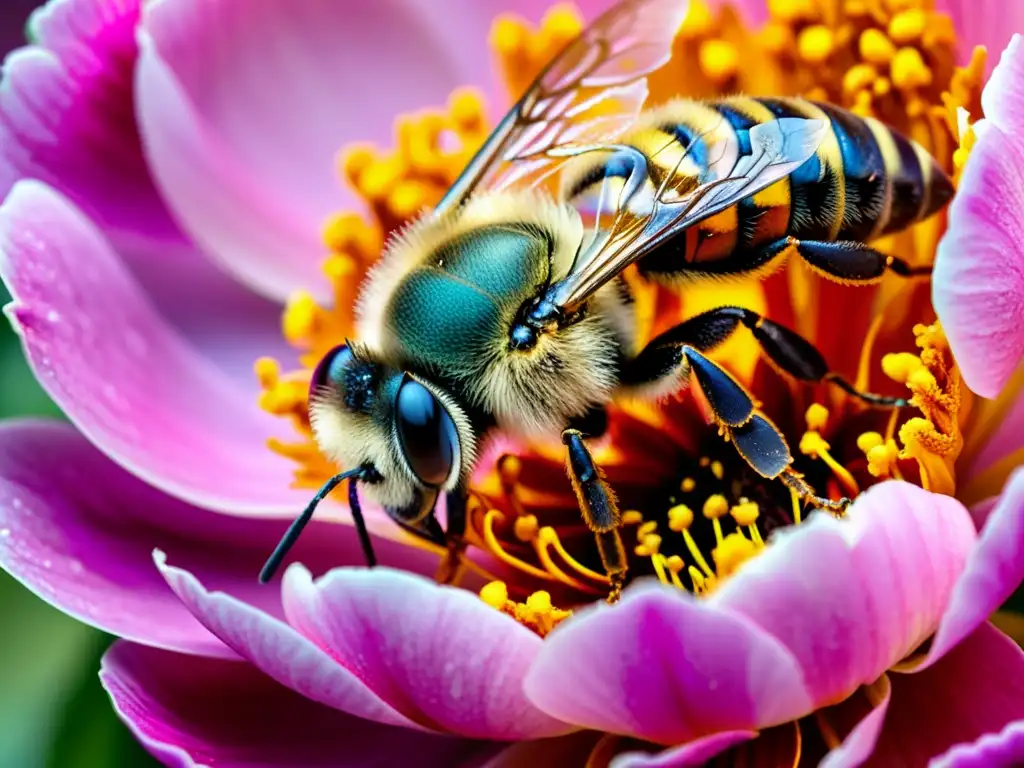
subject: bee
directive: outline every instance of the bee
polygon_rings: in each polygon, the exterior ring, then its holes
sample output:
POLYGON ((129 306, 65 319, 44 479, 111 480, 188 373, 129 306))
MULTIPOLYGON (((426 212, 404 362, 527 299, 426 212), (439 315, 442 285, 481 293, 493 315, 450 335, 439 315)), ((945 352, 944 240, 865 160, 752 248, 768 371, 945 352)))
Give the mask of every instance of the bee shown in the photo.
POLYGON ((710 102, 682 101, 643 113, 647 75, 669 60, 674 35, 688 11, 682 0, 626 0, 603 14, 552 61, 497 127, 435 209, 395 236, 365 281, 358 303, 358 341, 336 347, 319 362, 310 382, 310 419, 320 449, 347 470, 329 480, 291 526, 261 572, 261 582, 270 579, 320 502, 344 480, 368 565, 376 563, 360 506, 359 486, 403 528, 452 551, 464 533, 467 485, 484 440, 499 432, 532 440, 560 438, 583 519, 592 531, 615 597, 628 572, 617 503, 585 440, 602 433, 606 406, 619 397, 657 398, 683 389, 695 378, 723 435, 758 474, 785 482, 803 501, 837 510, 848 502, 819 497, 796 471, 786 440, 738 381, 706 355, 744 325, 773 362, 800 381, 829 381, 875 405, 897 407, 905 402, 860 391, 829 369, 822 355, 797 333, 741 307, 721 307, 693 317, 637 348, 632 299, 621 273, 632 264, 651 279, 670 281, 756 273, 793 250, 819 271, 851 284, 878 280, 886 270, 912 275, 912 268, 865 245, 863 241, 904 227, 935 212, 950 196, 950 182, 922 149, 873 120, 861 119, 830 105, 799 100, 734 98, 710 102), (545 190, 552 175, 560 173, 561 191, 556 197, 545 190), (434 510, 445 496, 447 527, 441 527, 434 510))

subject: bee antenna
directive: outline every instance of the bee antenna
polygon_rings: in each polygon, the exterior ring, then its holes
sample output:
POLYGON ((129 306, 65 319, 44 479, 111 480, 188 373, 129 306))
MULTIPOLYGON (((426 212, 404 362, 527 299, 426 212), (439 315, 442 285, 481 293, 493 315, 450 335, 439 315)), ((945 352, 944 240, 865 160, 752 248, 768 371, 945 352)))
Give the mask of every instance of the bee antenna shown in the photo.
POLYGON ((364 552, 367 556, 368 564, 374 564, 375 560, 356 492, 354 482, 367 472, 367 468, 361 466, 334 476, 323 485, 301 514, 290 526, 264 565, 259 576, 260 583, 266 584, 274 575, 310 520, 316 508, 341 482, 351 478, 349 493, 350 502, 364 552))

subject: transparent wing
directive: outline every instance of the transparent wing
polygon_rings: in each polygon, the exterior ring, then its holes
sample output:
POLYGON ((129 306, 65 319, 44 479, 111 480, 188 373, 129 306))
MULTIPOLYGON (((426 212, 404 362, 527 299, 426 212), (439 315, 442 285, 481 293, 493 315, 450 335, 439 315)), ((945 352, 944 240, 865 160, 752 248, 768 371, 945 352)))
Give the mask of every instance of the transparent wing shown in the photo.
MULTIPOLYGON (((683 193, 678 192, 678 173, 653 174, 644 155, 634 148, 620 145, 598 145, 552 149, 555 156, 577 156, 591 152, 616 153, 616 166, 624 170, 619 176, 604 178, 596 207, 597 217, 590 240, 582 249, 569 274, 552 288, 549 297, 559 307, 572 310, 628 266, 684 230, 787 176, 812 157, 826 133, 828 124, 823 119, 783 118, 752 127, 749 132, 751 148, 749 154, 739 152, 734 136, 717 148, 699 185, 683 193)), ((687 155, 685 151, 676 165, 676 170, 687 155)))
POLYGON ((549 63, 520 100, 507 114, 434 210, 439 214, 461 204, 477 189, 499 190, 519 185, 535 185, 555 171, 562 160, 549 152, 554 148, 570 145, 591 145, 614 140, 634 122, 647 96, 646 75, 664 65, 671 56, 672 41, 687 12, 690 0, 625 0, 603 14, 549 63))

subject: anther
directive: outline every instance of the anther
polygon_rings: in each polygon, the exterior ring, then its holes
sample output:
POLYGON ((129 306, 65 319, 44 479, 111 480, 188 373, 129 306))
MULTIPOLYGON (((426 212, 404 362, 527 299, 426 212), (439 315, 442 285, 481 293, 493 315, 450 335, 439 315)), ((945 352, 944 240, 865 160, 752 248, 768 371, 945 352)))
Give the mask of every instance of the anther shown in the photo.
POLYGON ((669 526, 672 531, 679 532, 689 529, 693 522, 694 515, 691 509, 685 505, 678 505, 671 508, 668 513, 669 526))
POLYGON ((715 494, 708 497, 703 506, 702 513, 707 519, 718 520, 729 512, 729 505, 725 497, 720 494, 715 494))
POLYGON ((683 478, 680 488, 683 492, 688 493, 692 492, 696 488, 696 483, 694 479, 690 477, 683 478))
POLYGON ((754 544, 739 533, 731 533, 712 551, 712 556, 715 562, 718 578, 724 579, 736 572, 742 564, 758 553, 754 544))

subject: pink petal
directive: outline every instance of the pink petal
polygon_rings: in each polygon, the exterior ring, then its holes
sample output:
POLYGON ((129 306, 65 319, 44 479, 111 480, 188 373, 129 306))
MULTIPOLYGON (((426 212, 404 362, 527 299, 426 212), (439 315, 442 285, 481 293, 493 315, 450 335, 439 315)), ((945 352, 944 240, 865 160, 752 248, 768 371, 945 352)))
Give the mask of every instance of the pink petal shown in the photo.
MULTIPOLYGON (((998 52, 1002 51, 997 65, 994 69, 982 93, 982 106, 985 118, 1006 134, 1011 135, 1024 128, 1024 59, 1024 51, 1021 47, 1021 35, 1015 32, 1005 50, 991 48, 989 54, 994 61, 998 52)), ((1024 12, 1020 21, 1024 26, 1024 12)), ((1006 27, 1017 30, 1024 27, 1006 27)))
MULTIPOLYGON (((986 441, 964 473, 963 480, 964 486, 969 486, 974 476, 991 467, 998 462, 1024 448, 1024 396, 1018 396, 1007 412, 1000 414, 999 421, 980 428, 987 431, 986 441)), ((1002 396, 1006 397, 1009 393, 1008 389, 1002 396)))
MULTIPOLYGON (((159 546, 211 585, 276 616, 283 615, 278 587, 260 587, 255 575, 284 530, 281 522, 230 517, 196 509, 141 482, 101 454, 69 425, 53 422, 8 421, 0 424, 0 565, 30 589, 66 613, 103 630, 144 643, 193 653, 234 657, 234 653, 208 631, 183 607, 153 566, 151 551, 159 546)), ((337 564, 362 562, 357 538, 350 528, 315 522, 292 554, 320 573, 337 564)), ((378 554, 385 560, 401 561, 411 567, 425 567, 433 558, 393 543, 377 542, 378 554)))
POLYGON ((987 734, 971 744, 957 746, 930 763, 930 768, 1014 768, 1024 763, 1024 720, 1019 720, 1008 725, 1000 733, 987 734))
POLYGON ((36 182, 20 182, 0 209, 0 272, 16 301, 7 311, 21 334, 29 361, 43 387, 87 437, 126 468, 164 490, 198 504, 250 514, 290 515, 303 506, 309 492, 291 490, 291 465, 265 447, 268 437, 287 426, 258 409, 251 396, 194 351, 157 315, 96 228, 56 192, 36 182))
POLYGON ((147 749, 165 765, 192 768, 384 768, 401 764, 415 754, 417 766, 425 768, 453 768, 478 764, 479 757, 495 749, 491 746, 372 723, 317 704, 277 684, 247 664, 184 656, 122 642, 115 644, 104 657, 100 677, 119 715, 147 749))
POLYGON ((280 307, 252 294, 235 283, 194 248, 172 220, 153 183, 142 150, 135 119, 132 76, 137 50, 134 33, 139 14, 139 0, 58 0, 37 11, 32 20, 33 45, 13 53, 4 64, 4 84, 0 91, 0 200, 19 179, 41 180, 64 194, 101 227, 159 309, 190 341, 254 391, 253 362, 258 355, 287 355, 279 329, 280 307))
MULTIPOLYGON (((881 764, 916 766, 945 753, 956 745, 969 745, 987 734, 995 734, 1011 723, 1024 719, 1024 654, 1018 646, 989 624, 983 624, 934 666, 916 675, 893 675, 892 702, 874 754, 881 764)), ((1001 764, 993 761, 984 765, 993 767, 1001 764)))
MULTIPOLYGON (((272 679, 309 699, 350 714, 379 723, 422 730, 436 730, 432 727, 414 721, 382 699, 381 693, 338 664, 324 652, 285 623, 227 594, 210 592, 187 570, 167 565, 165 555, 158 551, 154 557, 161 574, 184 605, 202 624, 240 656, 248 660, 272 679)), ((266 586, 264 590, 280 594, 277 588, 266 586)))
POLYGON ((1024 151, 1000 128, 990 124, 981 134, 969 157, 957 193, 949 207, 949 226, 938 247, 933 279, 932 300, 968 387, 982 396, 996 397, 1024 355, 1024 227, 1024 151))
POLYGON ((752 731, 727 731, 699 738, 691 742, 652 754, 644 752, 627 752, 616 757, 609 763, 609 768, 686 768, 706 765, 716 756, 734 746, 756 738, 758 734, 752 731))
POLYGON ((417 712, 419 722, 432 721, 445 730, 468 737, 513 740, 544 737, 566 733, 574 729, 539 712, 522 694, 522 679, 543 644, 539 637, 465 590, 439 586, 418 576, 388 569, 336 569, 315 582, 308 570, 295 565, 286 573, 283 598, 288 622, 402 712, 417 712))
POLYGON ((1009 478, 999 500, 989 513, 976 545, 972 550, 952 592, 940 624, 923 665, 927 666, 934 663, 972 633, 980 625, 1017 589, 1024 577, 1024 468, 1019 468, 1009 478))
POLYGON ((1014 33, 1024 29, 1024 7, 1012 2, 1008 3, 1003 0, 937 0, 935 9, 949 14, 953 20, 959 43, 959 55, 960 63, 968 62, 975 45, 984 45, 988 52, 988 70, 993 67, 999 52, 1003 50, 1014 33))
POLYGON ((845 698, 861 685, 871 683, 934 632, 977 535, 969 514, 956 500, 928 492, 906 483, 886 482, 862 494, 842 521, 820 513, 800 527, 776 534, 770 547, 715 592, 708 601, 716 607, 743 615, 783 644, 798 660, 807 686, 817 707, 845 698))
POLYGON ((551 716, 594 729, 633 736, 660 744, 678 744, 726 731, 751 731, 793 719, 808 713, 812 707, 796 660, 782 645, 739 614, 660 585, 640 584, 628 589, 617 606, 597 605, 582 610, 549 636, 524 682, 528 697, 551 716))
POLYGON ((444 103, 453 88, 487 73, 482 54, 487 41, 484 28, 457 42, 442 22, 470 14, 470 4, 459 7, 394 0, 355 5, 324 0, 279 0, 255 4, 242 0, 224 0, 211 7, 205 0, 159 0, 146 6, 140 40, 142 50, 138 75, 139 116, 147 153, 161 188, 185 229, 234 275, 268 297, 283 298, 299 286, 326 296, 326 285, 319 267, 325 250, 319 234, 328 216, 358 203, 339 178, 335 155, 352 141, 372 140, 390 145, 393 120, 399 113, 444 103))

